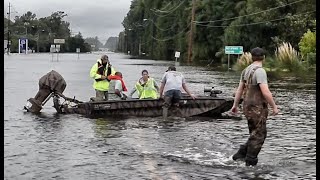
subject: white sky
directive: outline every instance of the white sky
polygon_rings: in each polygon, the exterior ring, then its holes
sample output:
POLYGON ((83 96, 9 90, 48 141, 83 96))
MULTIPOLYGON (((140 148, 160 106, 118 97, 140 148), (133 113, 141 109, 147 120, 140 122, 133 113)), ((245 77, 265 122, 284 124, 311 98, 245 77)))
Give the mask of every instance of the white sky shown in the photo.
POLYGON ((131 0, 4 0, 4 11, 6 18, 7 16, 9 1, 11 6, 11 20, 13 20, 15 16, 20 16, 24 14, 28 11, 30 11, 35 14, 37 18, 45 17, 50 16, 53 12, 60 11, 64 11, 68 16, 64 17, 64 20, 70 22, 71 31, 76 34, 80 31, 84 38, 89 37, 93 37, 98 36, 99 40, 104 44, 109 37, 114 36, 118 36, 120 32, 124 29, 121 23, 129 11, 131 3, 131 0))

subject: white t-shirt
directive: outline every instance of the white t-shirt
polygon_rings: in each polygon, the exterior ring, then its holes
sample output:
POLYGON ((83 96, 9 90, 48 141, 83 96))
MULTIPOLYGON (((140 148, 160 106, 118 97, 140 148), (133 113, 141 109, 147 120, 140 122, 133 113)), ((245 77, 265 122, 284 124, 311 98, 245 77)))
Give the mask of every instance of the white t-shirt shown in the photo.
POLYGON ((122 86, 122 84, 120 80, 111 80, 109 84, 108 99, 111 100, 121 100, 121 99, 116 93, 115 95, 115 90, 117 89, 121 92, 123 91, 122 86))
POLYGON ((163 83, 165 84, 164 91, 165 92, 169 90, 182 90, 182 84, 186 83, 184 76, 183 77, 182 73, 175 71, 169 71, 165 73, 164 74, 162 78, 161 83, 163 83))

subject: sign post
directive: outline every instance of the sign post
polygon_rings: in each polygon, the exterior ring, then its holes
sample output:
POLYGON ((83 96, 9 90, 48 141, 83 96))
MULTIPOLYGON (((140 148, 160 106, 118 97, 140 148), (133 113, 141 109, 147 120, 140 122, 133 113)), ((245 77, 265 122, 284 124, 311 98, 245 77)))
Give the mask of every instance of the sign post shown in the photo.
POLYGON ((56 47, 57 56, 57 60, 58 62, 58 57, 60 50, 60 45, 57 44, 56 47))
POLYGON ((179 56, 180 58, 180 53, 181 52, 177 51, 175 53, 175 66, 178 66, 179 65, 178 60, 179 56))
POLYGON ((243 46, 225 46, 225 54, 228 54, 228 72, 230 68, 230 54, 238 54, 239 57, 239 54, 243 54, 243 46))
POLYGON ((78 61, 79 59, 80 48, 76 48, 76 51, 78 55, 78 61))
POLYGON ((60 44, 64 44, 65 43, 65 39, 54 39, 54 44, 56 44, 55 47, 55 51, 57 54, 57 60, 58 62, 58 57, 60 50, 60 44))
POLYGON ((56 50, 55 51, 55 46, 56 45, 52 44, 51 43, 50 52, 52 55, 52 60, 53 62, 53 58, 54 54, 53 54, 56 50))

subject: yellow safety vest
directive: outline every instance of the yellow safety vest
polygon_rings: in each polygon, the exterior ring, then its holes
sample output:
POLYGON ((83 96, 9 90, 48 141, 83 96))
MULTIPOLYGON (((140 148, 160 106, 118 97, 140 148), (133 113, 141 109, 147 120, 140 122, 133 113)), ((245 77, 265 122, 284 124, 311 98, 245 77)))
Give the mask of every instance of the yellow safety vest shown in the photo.
MULTIPOLYGON (((93 86, 94 89, 101 91, 108 91, 109 89, 109 82, 105 79, 106 80, 97 81, 95 80, 101 78, 101 75, 97 73, 98 69, 98 63, 95 63, 92 67, 90 71, 90 77, 94 79, 93 86)), ((111 74, 114 75, 116 71, 115 70, 112 66, 111 68, 111 74)), ((105 77, 107 74, 107 67, 105 71, 104 72, 105 77)))
POLYGON ((138 81, 135 86, 135 87, 137 90, 139 94, 139 99, 143 99, 150 98, 155 99, 159 98, 157 96, 157 91, 155 87, 154 86, 154 80, 153 78, 149 78, 145 85, 143 87, 138 81))

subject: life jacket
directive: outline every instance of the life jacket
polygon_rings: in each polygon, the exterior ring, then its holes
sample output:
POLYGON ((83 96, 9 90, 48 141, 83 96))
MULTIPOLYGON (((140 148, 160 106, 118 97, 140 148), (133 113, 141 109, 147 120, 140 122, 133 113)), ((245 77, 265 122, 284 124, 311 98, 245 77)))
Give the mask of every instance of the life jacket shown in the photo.
POLYGON ((122 78, 116 75, 109 75, 107 78, 110 80, 108 81, 115 80, 120 80, 121 82, 123 91, 127 91, 127 89, 124 82, 122 78))
MULTIPOLYGON (((111 67, 108 66, 108 64, 104 65, 99 62, 97 62, 98 66, 97 72, 96 73, 100 75, 104 75, 107 76, 111 75, 111 67), (107 73, 106 71, 107 69, 107 73), (109 68, 106 68, 107 67, 109 68)), ((97 78, 99 79, 94 79, 97 81, 101 81, 105 79, 97 78)), ((107 79, 105 80, 109 81, 111 80, 107 79)))
POLYGON ((154 84, 154 79, 152 78, 148 78, 147 82, 143 84, 140 83, 140 81, 137 82, 135 86, 135 87, 137 90, 139 94, 139 99, 143 99, 150 98, 155 99, 159 98, 157 96, 157 91, 154 84))
POLYGON ((100 79, 101 75, 103 75, 107 76, 108 73, 111 73, 109 74, 114 75, 116 71, 115 70, 113 67, 109 68, 107 68, 107 72, 105 68, 101 67, 101 63, 102 64, 100 59, 98 59, 97 62, 92 67, 90 71, 90 77, 94 79, 93 86, 94 89, 101 91, 108 91, 109 89, 109 81, 107 80, 102 80, 100 79), (108 72, 109 70, 111 72, 108 72), (99 69, 100 67, 100 71, 99 69))
POLYGON ((259 84, 253 85, 252 82, 252 77, 256 70, 262 67, 257 66, 255 67, 254 67, 250 73, 247 81, 245 80, 244 84, 243 99, 244 97, 243 104, 244 106, 257 105, 266 106, 267 108, 267 102, 262 93, 260 88, 259 84))

